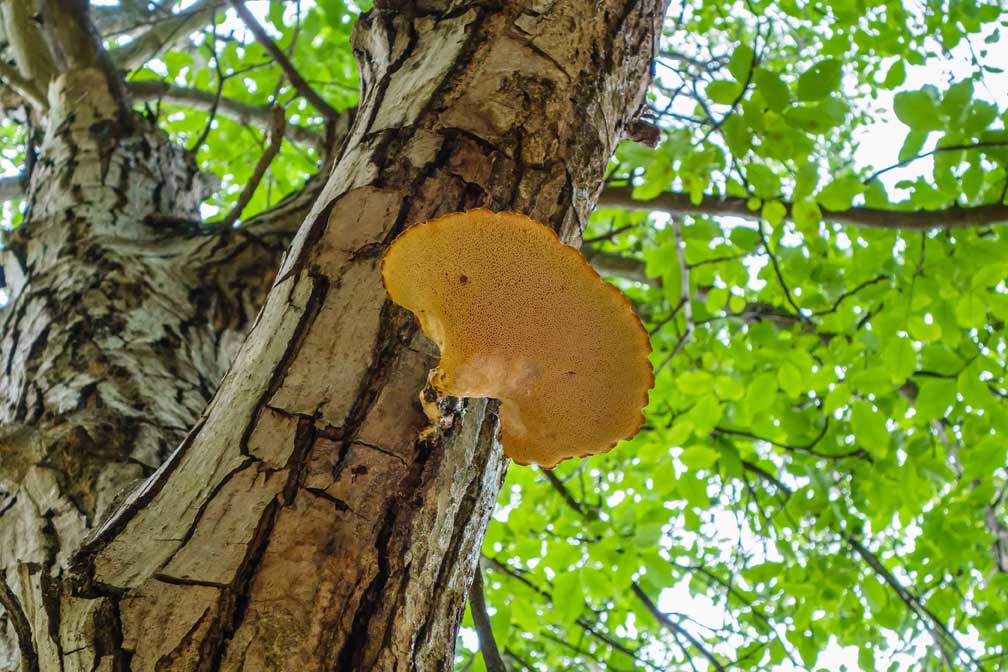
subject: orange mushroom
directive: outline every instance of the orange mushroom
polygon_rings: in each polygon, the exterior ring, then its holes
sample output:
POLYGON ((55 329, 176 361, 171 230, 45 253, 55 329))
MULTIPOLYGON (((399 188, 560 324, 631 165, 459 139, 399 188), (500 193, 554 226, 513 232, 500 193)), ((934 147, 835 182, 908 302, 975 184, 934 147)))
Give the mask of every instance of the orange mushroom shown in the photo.
POLYGON ((429 385, 443 395, 459 397, 490 397, 499 399, 502 442, 505 454, 519 464, 537 464, 550 469, 566 458, 603 453, 639 432, 653 379, 648 334, 632 310, 629 300, 615 287, 603 281, 577 250, 564 244, 551 229, 523 215, 479 209, 445 216, 409 228, 393 242, 383 258, 382 279, 391 300, 415 313, 425 334, 440 347, 440 363, 431 373, 429 385))

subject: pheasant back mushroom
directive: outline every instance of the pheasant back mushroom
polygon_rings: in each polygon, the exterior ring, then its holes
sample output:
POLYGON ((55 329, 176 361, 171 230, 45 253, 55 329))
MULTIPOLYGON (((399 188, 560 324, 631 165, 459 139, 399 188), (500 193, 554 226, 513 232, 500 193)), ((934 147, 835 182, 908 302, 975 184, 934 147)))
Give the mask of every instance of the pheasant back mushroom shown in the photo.
POLYGON ((632 310, 629 300, 615 287, 603 281, 577 250, 562 243, 553 230, 523 215, 481 209, 452 214, 410 227, 393 242, 383 258, 382 279, 391 300, 415 313, 425 334, 440 347, 440 365, 431 372, 430 383, 442 395, 461 397, 492 397, 500 400, 501 438, 505 454, 519 464, 537 464, 550 469, 566 458, 603 453, 638 432, 653 381, 648 334, 632 310))

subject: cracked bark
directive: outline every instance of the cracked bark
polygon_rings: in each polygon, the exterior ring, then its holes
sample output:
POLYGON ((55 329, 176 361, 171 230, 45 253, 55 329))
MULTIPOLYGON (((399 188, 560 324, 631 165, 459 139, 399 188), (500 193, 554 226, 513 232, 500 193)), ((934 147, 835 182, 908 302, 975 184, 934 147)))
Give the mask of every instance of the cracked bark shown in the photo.
MULTIPOLYGON (((481 400, 458 401, 452 427, 427 441, 418 440, 425 421, 415 398, 437 356, 407 313, 386 302, 378 268, 383 248, 406 226, 449 212, 479 206, 520 211, 554 226, 568 242, 577 242, 599 191, 605 164, 643 96, 663 2, 579 2, 543 3, 420 2, 409 11, 380 9, 362 18, 353 38, 365 88, 344 151, 324 186, 318 181, 247 230, 210 236, 169 224, 195 221, 202 190, 194 167, 153 128, 114 126, 116 101, 104 99, 89 69, 63 73, 51 96, 46 138, 29 192, 30 211, 4 262, 13 297, 2 331, 4 460, 0 475, 0 561, 10 593, 23 608, 40 670, 449 670, 455 633, 505 467, 496 437, 495 404, 481 400), (272 284, 263 269, 276 260, 292 219, 315 199, 272 284), (119 501, 113 497, 134 479, 145 480, 119 501), (86 109, 66 107, 87 89, 86 109)), ((7 618, 7 650, 0 650, 0 669, 17 669, 19 639, 7 618)))

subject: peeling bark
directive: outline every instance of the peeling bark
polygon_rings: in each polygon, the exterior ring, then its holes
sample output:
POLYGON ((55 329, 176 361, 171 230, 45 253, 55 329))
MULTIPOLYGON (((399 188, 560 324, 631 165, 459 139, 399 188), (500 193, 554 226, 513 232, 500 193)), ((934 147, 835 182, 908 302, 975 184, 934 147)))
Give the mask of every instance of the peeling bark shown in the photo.
MULTIPOLYGON (((379 278, 383 248, 407 226, 445 213, 478 206, 519 211, 550 224, 569 242, 577 242, 599 191, 606 162, 642 100, 663 2, 570 2, 423 2, 393 11, 386 2, 362 19, 353 36, 365 89, 343 153, 321 191, 318 182, 248 231, 208 236, 191 229, 203 191, 195 168, 154 129, 116 127, 115 102, 91 91, 72 116, 67 103, 98 75, 87 69, 64 75, 50 96, 48 128, 29 194, 30 214, 4 265, 8 280, 21 278, 1 332, 4 464, 0 470, 0 567, 7 569, 6 586, 26 617, 7 618, 8 643, 29 627, 32 652, 42 670, 443 670, 451 667, 455 633, 505 466, 496 438, 496 403, 466 399, 447 409, 453 426, 424 441, 417 393, 437 356, 408 313, 387 302, 379 278), (276 255, 290 218, 317 194, 243 346, 236 346, 269 285, 262 266, 276 255), (137 477, 146 479, 119 502, 113 496, 137 477)), ((0 669, 11 669, 20 656, 14 647, 0 653, 0 669)))

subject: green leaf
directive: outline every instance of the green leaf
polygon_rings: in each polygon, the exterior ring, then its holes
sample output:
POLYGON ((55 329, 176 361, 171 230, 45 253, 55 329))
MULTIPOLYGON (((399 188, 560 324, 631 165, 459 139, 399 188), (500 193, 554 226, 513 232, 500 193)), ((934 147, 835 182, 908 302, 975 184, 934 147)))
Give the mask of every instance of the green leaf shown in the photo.
POLYGON ((850 422, 857 443, 871 454, 879 458, 884 458, 888 454, 889 433, 886 426, 885 417, 865 401, 857 400, 851 406, 851 413, 850 422))
POLYGON ((897 93, 894 98, 894 110, 897 118, 912 129, 919 131, 944 130, 944 124, 938 111, 937 101, 937 90, 929 85, 917 91, 906 91, 897 93))
POLYGON ((786 207, 778 200, 765 201, 761 212, 762 216, 767 222, 776 227, 782 222, 787 213, 786 207))
POLYGON ((745 388, 739 381, 733 378, 725 376, 719 376, 715 383, 715 391, 719 398, 723 400, 728 400, 737 401, 743 399, 745 392, 745 388))
POLYGON ((720 452, 707 446, 699 445, 694 445, 685 449, 679 459, 686 468, 692 471, 709 468, 719 460, 720 456, 720 452))
POLYGON ((817 226, 822 219, 822 213, 817 203, 808 199, 804 199, 794 204, 792 211, 793 218, 796 224, 800 229, 805 230, 812 229, 817 226))
POLYGON ((737 226, 732 229, 729 237, 732 243, 744 250, 754 250, 760 243, 760 237, 757 231, 746 226, 737 226))
POLYGON ((789 362, 784 362, 778 370, 778 381, 781 387, 790 397, 796 397, 802 394, 806 389, 805 381, 801 373, 793 363, 789 362))
POLYGON ((676 385, 679 390, 685 394, 691 396, 700 397, 708 394, 713 391, 714 385, 714 380, 713 376, 705 371, 693 369, 685 372, 679 375, 676 380, 676 385))
POLYGON ((900 385, 917 370, 917 354, 909 339, 898 337, 892 340, 886 345, 883 356, 886 368, 894 385, 900 385))
POLYGON ((797 96, 799 100, 817 100, 825 97, 839 88, 842 76, 842 67, 840 61, 833 59, 827 59, 818 62, 806 71, 799 77, 797 89, 797 96))
POLYGON ((733 114, 723 123, 722 128, 727 144, 734 157, 743 157, 750 149, 752 141, 752 135, 741 115, 733 114))
POLYGON ((777 73, 761 68, 757 68, 752 75, 757 90, 762 96, 768 107, 772 110, 779 112, 785 109, 792 102, 788 87, 777 73))
POLYGON ((882 86, 887 89, 893 89, 899 86, 905 81, 906 77, 905 63, 902 59, 898 59, 891 65, 884 78, 882 86))
POLYGON ((929 135, 929 131, 916 130, 911 129, 908 133, 898 153, 898 157, 899 161, 904 161, 918 155, 921 151, 929 135))
POLYGON ((962 295, 955 307, 955 317, 958 324, 965 328, 981 327, 986 323, 988 299, 986 292, 979 290, 973 290, 962 295))
POLYGON ((772 198, 778 195, 780 188, 780 178, 776 175, 772 169, 762 164, 754 164, 748 165, 747 172, 747 179, 757 195, 762 198, 772 198))
POLYGON ((559 574, 554 581, 552 619, 556 622, 565 624, 574 622, 584 609, 584 597, 581 582, 581 571, 567 571, 559 574))
POLYGON ((957 390, 956 380, 928 378, 919 383, 917 397, 914 404, 917 415, 921 420, 927 420, 936 419, 944 416, 948 407, 955 403, 957 390))
POLYGON ((733 104, 738 98, 742 91, 741 85, 736 82, 727 80, 716 80, 709 83, 706 88, 706 95, 712 102, 728 105, 733 104))
POLYGON ((768 409, 772 406, 776 398, 778 384, 777 377, 774 373, 763 373, 756 377, 749 386, 746 397, 746 406, 748 411, 751 415, 755 415, 768 409))
POLYGON ((694 406, 689 413, 689 419, 693 422, 695 434, 699 437, 704 437, 710 434, 722 416, 723 408, 715 395, 710 394, 701 398, 694 406))
POLYGON ((727 65, 729 71, 738 83, 744 83, 749 77, 750 70, 752 66, 754 58, 754 53, 751 47, 746 44, 739 44, 734 51, 727 65))
POLYGON ((945 92, 940 103, 939 108, 942 115, 954 123, 961 122, 965 117, 969 108, 973 95, 973 84, 972 80, 967 78, 949 87, 945 92))
POLYGON ((826 209, 834 211, 841 211, 850 208, 853 197, 863 192, 866 188, 856 176, 848 175, 837 178, 824 188, 817 197, 817 201, 826 209))

